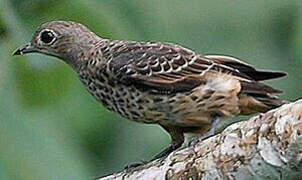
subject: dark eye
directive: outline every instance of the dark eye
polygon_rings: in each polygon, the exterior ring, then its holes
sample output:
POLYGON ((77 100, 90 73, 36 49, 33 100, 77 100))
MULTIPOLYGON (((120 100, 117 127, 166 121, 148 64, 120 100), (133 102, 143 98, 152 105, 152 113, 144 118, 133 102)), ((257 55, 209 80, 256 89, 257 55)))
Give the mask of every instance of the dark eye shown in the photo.
POLYGON ((45 30, 47 31, 45 31, 41 33, 41 37, 40 37, 42 42, 46 44, 48 44, 54 41, 55 40, 55 36, 53 32, 49 31, 45 30))

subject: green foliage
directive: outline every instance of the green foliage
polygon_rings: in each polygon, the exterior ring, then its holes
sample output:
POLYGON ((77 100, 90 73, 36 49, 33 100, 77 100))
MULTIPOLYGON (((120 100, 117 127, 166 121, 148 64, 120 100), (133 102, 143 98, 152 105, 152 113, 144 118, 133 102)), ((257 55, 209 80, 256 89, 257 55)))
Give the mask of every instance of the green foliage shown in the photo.
POLYGON ((289 75, 286 79, 270 82, 276 87, 285 91, 281 98, 292 100, 301 97, 302 87, 300 83, 302 77, 300 71, 302 67, 302 7, 300 1, 232 1, 226 0, 212 1, 150 0, 146 1, 138 0, 122 0, 118 1, 106 0, 93 0, 89 1, 81 0, 0 0, 0 179, 90 179, 122 169, 125 164, 143 159, 148 159, 167 145, 169 140, 165 133, 158 127, 133 123, 103 109, 85 90, 70 68, 57 59, 36 54, 22 57, 11 57, 13 50, 30 39, 37 26, 44 22, 52 20, 71 20, 81 22, 103 37, 119 39, 131 39, 145 41, 166 41, 180 44, 204 54, 210 53, 229 54, 236 56, 257 67, 262 68, 286 71, 289 75))

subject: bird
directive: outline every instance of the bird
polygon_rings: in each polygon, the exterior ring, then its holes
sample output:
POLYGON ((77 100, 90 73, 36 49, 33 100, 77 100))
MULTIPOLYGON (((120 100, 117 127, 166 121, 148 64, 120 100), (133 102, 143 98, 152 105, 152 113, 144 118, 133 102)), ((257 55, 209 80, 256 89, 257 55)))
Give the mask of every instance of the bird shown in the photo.
POLYGON ((113 40, 100 37, 85 26, 79 23, 71 21, 51 21, 43 24, 36 30, 30 42, 16 50, 12 55, 19 55, 31 53, 40 53, 56 57, 68 64, 77 74, 80 80, 91 95, 108 110, 115 112, 127 119, 141 123, 160 125, 171 137, 171 142, 169 146, 150 160, 154 160, 165 157, 184 144, 184 135, 196 133, 197 137, 192 139, 189 145, 193 146, 207 137, 212 136, 220 120, 225 120, 238 115, 247 115, 264 112, 280 106, 286 102, 275 95, 283 92, 265 84, 261 81, 284 77, 287 73, 268 70, 260 70, 247 63, 242 61, 235 57, 226 55, 212 54, 202 55, 190 49, 176 44, 164 42, 140 42, 129 40, 113 40))

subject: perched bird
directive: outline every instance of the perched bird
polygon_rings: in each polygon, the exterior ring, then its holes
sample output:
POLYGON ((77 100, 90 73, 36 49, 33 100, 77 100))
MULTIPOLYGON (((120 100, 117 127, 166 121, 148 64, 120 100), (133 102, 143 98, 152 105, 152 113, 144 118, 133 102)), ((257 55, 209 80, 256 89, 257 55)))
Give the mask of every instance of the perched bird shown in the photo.
POLYGON ((164 157, 182 145, 184 141, 184 133, 191 133, 202 135, 190 142, 192 146, 207 136, 212 135, 219 120, 238 115, 246 115, 258 112, 264 112, 285 103, 273 95, 282 92, 260 82, 260 81, 282 77, 286 73, 258 70, 250 65, 230 56, 218 55, 203 55, 181 46, 169 43, 151 42, 141 42, 105 39, 98 36, 83 25, 75 22, 67 21, 52 21, 42 25, 37 29, 29 43, 15 51, 13 55, 19 55, 36 52, 57 57, 71 66, 77 73, 80 79, 93 97, 109 110, 119 113, 123 117, 137 122, 158 124, 171 135, 171 145, 163 151, 154 157, 154 159, 164 157))

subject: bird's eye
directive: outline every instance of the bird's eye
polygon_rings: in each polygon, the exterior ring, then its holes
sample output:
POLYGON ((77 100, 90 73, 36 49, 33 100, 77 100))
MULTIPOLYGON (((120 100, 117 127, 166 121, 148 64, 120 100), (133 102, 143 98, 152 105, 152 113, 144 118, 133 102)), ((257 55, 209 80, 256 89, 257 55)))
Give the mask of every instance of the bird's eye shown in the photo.
POLYGON ((48 44, 52 43, 56 39, 54 33, 51 31, 46 30, 42 32, 40 38, 43 43, 48 44))

